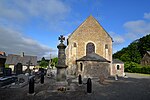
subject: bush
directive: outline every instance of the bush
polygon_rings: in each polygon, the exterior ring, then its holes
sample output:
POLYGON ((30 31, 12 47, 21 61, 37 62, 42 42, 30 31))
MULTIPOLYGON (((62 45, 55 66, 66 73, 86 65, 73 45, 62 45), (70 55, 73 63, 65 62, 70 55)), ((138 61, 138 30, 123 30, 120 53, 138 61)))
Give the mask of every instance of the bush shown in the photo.
POLYGON ((150 66, 142 66, 136 63, 132 62, 125 62, 125 72, 139 73, 150 74, 150 66))
POLYGON ((150 67, 144 67, 142 68, 141 69, 141 73, 150 74, 150 67))

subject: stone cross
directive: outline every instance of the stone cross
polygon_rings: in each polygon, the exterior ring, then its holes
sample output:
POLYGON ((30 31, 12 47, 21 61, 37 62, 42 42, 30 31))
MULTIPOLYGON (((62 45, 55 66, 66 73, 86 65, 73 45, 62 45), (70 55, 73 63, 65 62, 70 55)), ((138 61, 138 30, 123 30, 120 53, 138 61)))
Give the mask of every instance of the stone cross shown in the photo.
POLYGON ((59 39, 61 43, 57 46, 58 50, 58 63, 56 67, 57 69, 57 81, 66 81, 66 68, 68 67, 65 63, 66 56, 65 53, 65 49, 66 47, 63 43, 64 39, 65 41, 65 36, 64 38, 62 34, 59 38, 59 39))
POLYGON ((65 39, 66 38, 62 35, 60 35, 59 39, 62 44, 63 42, 65 39))
POLYGON ((30 60, 26 63, 27 65, 27 73, 31 74, 29 73, 31 73, 30 68, 31 63, 32 64, 30 60))

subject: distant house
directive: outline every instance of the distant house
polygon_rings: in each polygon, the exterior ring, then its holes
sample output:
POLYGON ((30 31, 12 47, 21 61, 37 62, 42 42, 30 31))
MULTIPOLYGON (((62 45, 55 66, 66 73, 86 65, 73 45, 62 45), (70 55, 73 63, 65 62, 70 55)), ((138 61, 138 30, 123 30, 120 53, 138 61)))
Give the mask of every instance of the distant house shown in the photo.
POLYGON ((141 65, 150 65, 150 51, 147 51, 143 57, 141 61, 141 65))
POLYGON ((28 65, 30 64, 30 69, 33 69, 37 64, 37 56, 32 56, 26 55, 25 56, 23 52, 22 55, 8 54, 7 58, 6 59, 6 64, 10 65, 9 66, 9 68, 11 68, 13 72, 14 70, 14 66, 18 64, 19 63, 21 63, 23 66, 22 70, 23 69, 24 72, 26 70, 28 65))
POLYGON ((117 59, 113 59, 112 66, 112 75, 116 75, 117 74, 119 76, 124 76, 124 63, 121 61, 117 59))

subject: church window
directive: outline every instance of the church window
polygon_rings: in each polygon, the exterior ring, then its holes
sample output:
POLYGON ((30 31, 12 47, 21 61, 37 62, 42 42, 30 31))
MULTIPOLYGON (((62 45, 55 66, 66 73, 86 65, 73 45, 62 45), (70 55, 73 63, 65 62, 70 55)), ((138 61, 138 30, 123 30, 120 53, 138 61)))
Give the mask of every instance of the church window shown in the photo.
POLYGON ((105 44, 105 49, 108 49, 108 44, 105 44))
POLYGON ((73 47, 77 47, 76 43, 73 43, 73 47))
POLYGON ((69 40, 67 38, 67 45, 69 45, 69 40))
POLYGON ((120 68, 120 65, 117 65, 117 70, 121 69, 120 68))
POLYGON ((88 43, 86 46, 86 54, 89 54, 95 52, 95 47, 93 43, 88 43))
POLYGON ((81 62, 80 64, 80 71, 84 70, 83 69, 83 66, 81 62))

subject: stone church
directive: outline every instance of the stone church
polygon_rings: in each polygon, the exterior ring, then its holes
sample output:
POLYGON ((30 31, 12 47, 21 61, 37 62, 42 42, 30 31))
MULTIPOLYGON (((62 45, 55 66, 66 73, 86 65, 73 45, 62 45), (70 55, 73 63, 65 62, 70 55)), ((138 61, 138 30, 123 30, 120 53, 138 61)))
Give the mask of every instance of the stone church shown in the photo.
POLYGON ((84 77, 98 77, 101 75, 105 75, 103 76, 108 77, 110 74, 111 76, 112 60, 112 43, 113 41, 111 37, 100 24, 93 16, 89 16, 72 34, 70 34, 67 40, 66 57, 66 65, 68 66, 67 71, 68 74, 73 75, 77 75, 81 74, 84 77))

